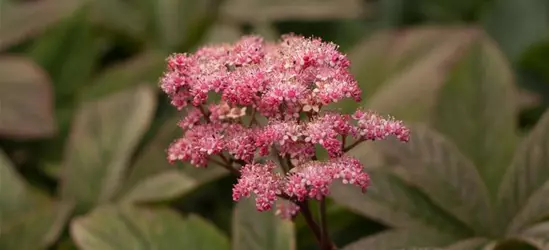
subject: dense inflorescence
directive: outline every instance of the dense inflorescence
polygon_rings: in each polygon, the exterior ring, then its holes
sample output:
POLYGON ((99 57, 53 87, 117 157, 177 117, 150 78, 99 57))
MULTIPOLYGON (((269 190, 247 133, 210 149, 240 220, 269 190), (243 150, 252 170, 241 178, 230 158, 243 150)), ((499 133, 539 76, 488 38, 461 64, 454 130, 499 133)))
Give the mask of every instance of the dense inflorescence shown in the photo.
POLYGON ((402 141, 409 141, 409 130, 399 121, 381 116, 371 111, 357 110, 352 116, 322 109, 327 105, 350 97, 359 103, 361 99, 361 90, 349 70, 350 62, 335 44, 323 42, 319 39, 309 38, 293 35, 286 35, 277 43, 269 43, 257 36, 246 36, 235 43, 204 47, 192 54, 174 54, 167 59, 167 71, 161 79, 161 87, 176 108, 185 111, 185 115, 178 125, 183 129, 183 136, 172 143, 167 151, 169 162, 186 161, 198 167, 204 167, 213 162, 237 173, 239 178, 233 189, 233 198, 236 202, 243 197, 255 196, 257 209, 263 211, 271 209, 277 203, 277 213, 284 217, 290 217, 298 212, 298 206, 288 201, 299 202, 308 199, 321 199, 329 194, 329 185, 337 179, 365 190, 369 184, 369 178, 360 161, 344 154, 350 147, 344 143, 353 139, 357 143, 368 140, 379 140, 391 135, 402 141), (328 153, 329 159, 320 162, 316 156, 316 145, 323 147, 328 153))

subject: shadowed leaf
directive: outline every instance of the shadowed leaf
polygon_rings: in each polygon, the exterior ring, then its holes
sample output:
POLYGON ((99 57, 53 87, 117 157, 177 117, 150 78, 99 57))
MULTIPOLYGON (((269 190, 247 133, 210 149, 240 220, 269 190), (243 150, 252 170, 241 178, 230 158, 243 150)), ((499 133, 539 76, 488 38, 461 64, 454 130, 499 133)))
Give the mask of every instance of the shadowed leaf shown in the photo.
POLYGON ((365 194, 359 189, 353 186, 339 183, 334 183, 331 189, 331 197, 338 203, 345 206, 358 213, 393 227, 409 229, 422 228, 426 228, 443 235, 445 234, 457 236, 456 240, 469 234, 466 228, 454 218, 444 213, 440 208, 435 205, 418 189, 407 184, 399 178, 383 169, 368 169, 371 180, 371 186, 365 194))
POLYGON ((448 73, 443 86, 438 95, 436 109, 433 124, 436 129, 452 140, 461 151, 472 160, 477 167, 491 194, 495 196, 498 187, 512 155, 516 141, 515 127, 516 111, 515 91, 510 67, 503 55, 486 35, 479 34, 476 39, 448 73))
POLYGON ((368 249, 383 250, 406 249, 415 249, 419 248, 424 249, 436 249, 441 246, 446 245, 452 241, 452 239, 441 237, 439 233, 434 232, 427 230, 416 229, 412 230, 396 229, 392 230, 386 231, 370 236, 364 238, 350 244, 342 248, 342 250, 363 250, 368 249))
MULTIPOLYGON (((549 179, 549 111, 546 111, 535 127, 526 138, 524 138, 517 150, 512 161, 511 166, 505 175, 499 191, 499 204, 500 216, 507 218, 513 218, 520 210, 524 208, 533 196, 549 179)), ((525 219, 530 219, 538 214, 523 214, 528 218, 519 219, 511 229, 518 229, 526 223, 525 219)))
POLYGON ((250 0, 228 0, 222 5, 221 14, 237 21, 253 23, 263 21, 306 20, 320 20, 343 19, 352 19, 361 17, 367 13, 367 7, 363 2, 356 0, 302 0, 298 1, 286 0, 266 0, 262 1, 250 0))
POLYGON ((44 195, 33 190, 24 181, 14 169, 8 158, 0 150, 0 204, 2 204, 0 208, 0 249, 9 250, 35 249, 38 247, 47 247, 56 241, 69 217, 72 210, 72 205, 61 203, 54 203, 44 195))
POLYGON ((283 220, 274 215, 272 211, 261 212, 257 211, 254 204, 253 199, 246 199, 238 202, 235 207, 233 213, 232 237, 233 241, 232 249, 247 250, 265 249, 266 250, 296 250, 296 245, 294 231, 294 226, 292 222, 287 220, 283 220))
POLYGON ((71 226, 71 235, 81 250, 124 250, 147 249, 165 250, 180 249, 194 249, 201 250, 218 249, 222 250, 229 249, 229 243, 226 237, 215 228, 202 219, 193 216, 185 220, 173 211, 166 209, 152 209, 129 206, 120 206, 109 205, 100 207, 84 217, 80 217, 74 220, 71 226))
POLYGON ((93 102, 84 103, 76 117, 65 154, 64 165, 64 178, 61 188, 62 197, 68 201, 75 201, 79 212, 87 211, 93 205, 109 201, 118 187, 134 150, 141 137, 146 130, 152 117, 156 103, 153 91, 144 85, 139 87, 114 94, 93 102))
POLYGON ((549 222, 545 222, 534 226, 520 234, 523 238, 528 239, 528 241, 533 243, 541 249, 547 249, 549 246, 549 222))
POLYGON ((437 133, 424 126, 411 126, 412 137, 409 143, 402 143, 392 139, 375 143, 378 149, 385 155, 395 160, 402 165, 410 180, 431 198, 434 202, 464 223, 477 233, 489 233, 492 229, 493 221, 491 205, 487 190, 475 167, 453 144, 437 133))
POLYGON ((13 138, 39 138, 52 136, 56 131, 56 124, 53 109, 54 100, 52 88, 50 81, 46 73, 30 60, 21 57, 9 56, 1 56, 0 61, 0 135, 13 138))

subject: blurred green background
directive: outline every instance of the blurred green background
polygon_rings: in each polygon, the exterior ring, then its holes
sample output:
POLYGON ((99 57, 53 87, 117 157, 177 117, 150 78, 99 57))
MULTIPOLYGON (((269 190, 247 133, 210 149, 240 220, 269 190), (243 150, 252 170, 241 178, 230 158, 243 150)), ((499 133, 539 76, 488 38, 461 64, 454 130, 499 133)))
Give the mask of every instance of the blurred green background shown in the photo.
POLYGON ((333 107, 348 112, 361 105, 404 120, 413 127, 411 143, 402 146, 391 141, 365 144, 350 153, 360 158, 372 176, 372 187, 366 195, 345 186, 334 185, 328 209, 330 233, 340 250, 376 250, 427 247, 434 249, 549 249, 549 36, 549 0, 69 0, 0 0, 0 250, 77 249, 93 250, 180 249, 317 249, 315 240, 300 217, 293 223, 280 220, 270 213, 257 213, 249 202, 233 203, 230 191, 235 180, 219 168, 198 169, 180 164, 168 165, 163 150, 181 133, 175 125, 180 116, 156 85, 164 68, 166 56, 174 52, 191 52, 203 44, 234 41, 244 34, 260 34, 270 41, 291 32, 335 42, 351 58, 352 68, 364 91, 364 103, 343 102, 333 107))

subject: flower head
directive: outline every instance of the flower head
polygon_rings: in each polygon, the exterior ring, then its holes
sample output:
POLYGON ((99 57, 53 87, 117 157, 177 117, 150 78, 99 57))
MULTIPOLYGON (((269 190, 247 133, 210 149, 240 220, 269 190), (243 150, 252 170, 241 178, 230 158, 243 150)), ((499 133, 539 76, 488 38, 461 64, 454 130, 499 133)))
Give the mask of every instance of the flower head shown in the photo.
POLYGON ((270 210, 276 203, 277 214, 285 218, 293 217, 300 209, 294 202, 310 199, 321 199, 329 194, 330 186, 335 180, 354 185, 365 191, 369 184, 369 178, 359 161, 346 155, 346 151, 357 143, 367 140, 380 140, 392 135, 405 142, 410 139, 410 132, 401 121, 383 117, 374 112, 358 110, 352 115, 325 110, 327 105, 349 98, 357 101, 361 101, 361 89, 349 70, 350 63, 345 54, 340 52, 337 45, 314 38, 308 38, 291 34, 283 36, 277 43, 268 42, 258 36, 246 36, 232 44, 209 45, 199 49, 194 53, 184 53, 174 54, 167 59, 167 69, 160 81, 160 87, 170 99, 172 105, 185 114, 178 124, 182 130, 183 136, 172 143, 166 151, 169 162, 184 161, 199 167, 205 167, 209 164, 219 165, 240 176, 233 188, 233 199, 237 201, 244 197, 254 196, 258 211, 270 210), (317 160, 317 146, 324 148, 330 157, 326 160, 317 160), (352 144, 344 145, 353 138, 357 141, 352 144))

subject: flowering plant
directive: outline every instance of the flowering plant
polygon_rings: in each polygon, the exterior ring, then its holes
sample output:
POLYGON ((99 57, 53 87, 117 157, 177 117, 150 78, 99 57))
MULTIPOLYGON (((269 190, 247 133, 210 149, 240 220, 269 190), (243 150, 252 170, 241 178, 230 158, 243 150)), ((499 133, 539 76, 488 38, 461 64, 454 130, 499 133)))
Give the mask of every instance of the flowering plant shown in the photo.
POLYGON ((292 34, 283 36, 278 43, 265 42, 260 36, 246 36, 235 43, 204 47, 192 54, 174 54, 167 59, 167 70, 161 80, 161 87, 176 108, 185 111, 185 115, 178 125, 183 129, 183 136, 172 143, 166 151, 169 162, 186 161, 197 167, 205 167, 209 164, 220 165, 239 177, 233 188, 233 199, 237 201, 244 197, 254 196, 257 210, 266 211, 276 206, 276 213, 284 218, 293 218, 300 212, 324 250, 336 247, 328 238, 324 199, 329 193, 329 184, 338 179, 347 184, 353 184, 365 191, 369 184, 369 177, 358 160, 344 154, 359 143, 369 140, 379 140, 391 135, 404 142, 409 140, 409 130, 399 121, 381 116, 374 112, 358 110, 351 115, 325 110, 326 105, 337 102, 345 98, 352 98, 357 102, 361 100, 361 90, 349 70, 350 61, 338 49, 337 45, 292 34), (320 224, 315 221, 309 209, 309 200, 318 200, 320 204, 320 224), (318 159, 316 145, 320 146, 328 152, 329 159, 318 159))

